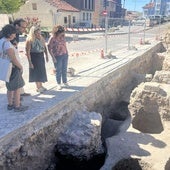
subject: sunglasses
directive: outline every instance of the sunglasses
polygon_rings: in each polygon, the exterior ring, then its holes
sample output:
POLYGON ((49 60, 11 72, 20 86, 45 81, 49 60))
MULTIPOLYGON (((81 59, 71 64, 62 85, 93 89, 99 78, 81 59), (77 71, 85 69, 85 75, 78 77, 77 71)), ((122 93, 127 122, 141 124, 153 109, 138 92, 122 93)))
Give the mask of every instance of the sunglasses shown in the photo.
POLYGON ((64 27, 60 27, 57 32, 59 32, 60 33, 65 31, 64 27))
POLYGON ((21 28, 26 29, 28 27, 20 26, 21 28))

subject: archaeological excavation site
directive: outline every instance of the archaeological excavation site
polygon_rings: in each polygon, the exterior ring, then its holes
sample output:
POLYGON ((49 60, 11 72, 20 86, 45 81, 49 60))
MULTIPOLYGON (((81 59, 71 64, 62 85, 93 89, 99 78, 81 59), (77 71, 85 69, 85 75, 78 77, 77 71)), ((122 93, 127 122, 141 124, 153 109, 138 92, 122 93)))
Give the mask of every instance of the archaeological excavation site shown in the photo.
POLYGON ((110 65, 111 69, 102 77, 80 91, 53 106, 37 116, 23 126, 0 138, 0 170, 64 170, 68 169, 81 170, 162 170, 170 170, 170 53, 164 46, 162 42, 153 42, 145 47, 140 47, 137 53, 130 52, 129 57, 124 60, 112 59, 116 64, 110 65))

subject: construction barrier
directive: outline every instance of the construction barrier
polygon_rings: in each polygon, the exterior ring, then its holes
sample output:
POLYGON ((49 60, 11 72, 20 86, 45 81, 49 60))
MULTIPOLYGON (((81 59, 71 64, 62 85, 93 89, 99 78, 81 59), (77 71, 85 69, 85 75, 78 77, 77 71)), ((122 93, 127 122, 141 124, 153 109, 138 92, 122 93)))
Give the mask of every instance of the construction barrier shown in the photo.
POLYGON ((65 28, 65 31, 68 32, 78 32, 83 33, 92 32, 96 32, 105 31, 105 28, 65 28))

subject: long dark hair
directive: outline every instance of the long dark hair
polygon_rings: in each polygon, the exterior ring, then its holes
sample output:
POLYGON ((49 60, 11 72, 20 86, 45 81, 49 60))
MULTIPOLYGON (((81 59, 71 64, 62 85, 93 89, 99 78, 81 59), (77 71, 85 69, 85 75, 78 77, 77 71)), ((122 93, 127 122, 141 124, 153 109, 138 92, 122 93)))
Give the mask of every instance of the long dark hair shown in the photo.
POLYGON ((16 32, 17 32, 15 27, 11 24, 9 24, 5 25, 2 29, 2 30, 0 34, 0 38, 5 37, 5 38, 9 38, 12 34, 16 34, 16 32))
POLYGON ((22 21, 23 22, 25 22, 27 21, 22 18, 20 18, 15 20, 14 19, 13 25, 16 26, 16 25, 21 26, 22 21))

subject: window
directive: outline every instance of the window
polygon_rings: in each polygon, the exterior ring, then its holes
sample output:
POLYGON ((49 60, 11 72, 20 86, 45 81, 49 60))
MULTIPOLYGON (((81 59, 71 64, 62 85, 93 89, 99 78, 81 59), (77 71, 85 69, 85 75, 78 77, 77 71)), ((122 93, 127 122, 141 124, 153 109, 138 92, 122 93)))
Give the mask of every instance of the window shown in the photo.
POLYGON ((76 23, 76 18, 77 17, 73 16, 73 23, 76 23))
POLYGON ((89 20, 89 13, 86 13, 86 20, 89 20))
POLYGON ((84 8, 87 9, 87 0, 84 0, 84 8))
POLYGON ((92 0, 92 10, 94 10, 94 0, 92 0))
POLYGON ((85 21, 85 13, 83 13, 83 21, 85 21))
POLYGON ((67 17, 64 17, 64 24, 67 24, 67 17))
POLYGON ((88 8, 89 7, 88 9, 90 10, 94 10, 94 0, 90 0, 87 2, 89 2, 88 6, 89 4, 88 8))
POLYGON ((161 7, 160 4, 157 4, 157 9, 159 9, 161 7))
POLYGON ((33 10, 37 10, 37 4, 36 3, 32 3, 32 8, 33 10))
POLYGON ((92 13, 90 13, 90 20, 92 20, 92 13))

